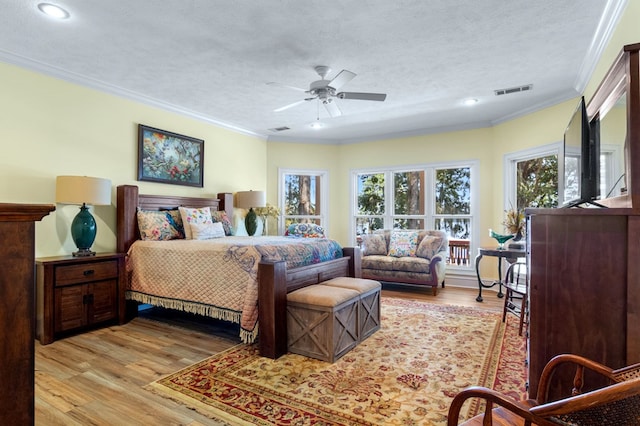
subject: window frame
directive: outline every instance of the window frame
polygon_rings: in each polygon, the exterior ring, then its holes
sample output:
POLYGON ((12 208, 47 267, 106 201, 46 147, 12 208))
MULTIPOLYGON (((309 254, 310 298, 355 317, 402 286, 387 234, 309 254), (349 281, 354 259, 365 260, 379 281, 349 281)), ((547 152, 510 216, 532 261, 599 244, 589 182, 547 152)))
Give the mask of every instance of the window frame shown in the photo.
MULTIPOLYGON (((435 171, 439 169, 464 168, 470 168, 470 213, 464 217, 469 217, 471 229, 469 253, 476 253, 480 241, 479 221, 480 210, 479 199, 479 189, 481 185, 479 167, 479 160, 462 160, 446 162, 428 163, 411 165, 359 168, 350 170, 350 187, 349 191, 350 209, 349 232, 349 244, 357 246, 356 227, 357 218, 364 217, 357 214, 358 208, 358 176, 364 174, 372 174, 385 173, 385 194, 392 194, 385 198, 385 214, 374 217, 383 216, 384 229, 393 229, 394 219, 399 218, 423 219, 425 229, 434 229, 436 218, 448 217, 451 215, 436 215, 435 210, 435 171), (393 175, 399 172, 411 172, 414 171, 424 171, 424 215, 396 215, 394 207, 395 199, 393 175)), ((449 264, 446 266, 462 271, 476 271, 472 258, 468 265, 461 265, 449 264)))
POLYGON ((301 218, 313 220, 318 220, 320 225, 327 231, 329 223, 329 217, 328 213, 329 209, 328 189, 329 183, 329 173, 327 170, 311 169, 300 169, 278 168, 278 205, 282 213, 278 220, 278 235, 283 235, 285 231, 286 218, 301 218), (316 176, 320 178, 320 191, 319 195, 320 199, 321 211, 319 215, 285 215, 285 189, 286 175, 291 175, 316 176))
POLYGON ((564 187, 564 146, 563 142, 555 142, 553 143, 544 145, 523 150, 505 154, 503 158, 503 178, 504 192, 503 196, 504 206, 504 210, 508 210, 516 206, 517 198, 517 163, 523 161, 554 155, 558 156, 558 205, 562 206, 564 198, 564 191, 560 189, 564 187))

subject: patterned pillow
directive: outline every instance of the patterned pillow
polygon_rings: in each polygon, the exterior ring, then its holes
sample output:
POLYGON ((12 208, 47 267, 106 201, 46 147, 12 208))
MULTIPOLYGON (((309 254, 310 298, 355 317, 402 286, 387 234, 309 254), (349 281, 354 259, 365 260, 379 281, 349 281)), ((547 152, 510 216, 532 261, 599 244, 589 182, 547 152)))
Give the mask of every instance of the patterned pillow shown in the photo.
POLYGON ((416 251, 416 256, 428 259, 430 260, 438 251, 442 244, 443 239, 441 237, 426 235, 422 240, 419 245, 416 251))
POLYGON ((415 256, 417 244, 418 231, 393 230, 391 233, 388 256, 396 257, 415 256))
POLYGON ((193 240, 203 240, 217 238, 221 238, 225 237, 225 232, 222 223, 217 222, 215 223, 191 223, 189 226, 191 230, 193 240))
POLYGON ((137 212, 137 220, 140 233, 140 238, 143 240, 151 240, 160 241, 184 238, 184 234, 177 227, 174 220, 168 212, 164 211, 154 211, 138 209, 137 212))
MULTIPOLYGON (((177 207, 170 209, 166 209, 165 211, 168 215, 170 219, 170 223, 177 228, 179 232, 183 235, 182 238, 184 238, 184 227, 183 225, 181 216, 179 211, 177 207)), ((160 210, 165 210, 161 208, 160 210)))
POLYGON ((209 207, 195 208, 191 208, 179 207, 180 214, 182 219, 186 239, 192 239, 192 235, 190 225, 194 223, 198 224, 209 223, 209 224, 213 223, 211 212, 209 207))
POLYGON ((312 238, 326 238, 324 230, 322 226, 312 223, 295 223, 288 226, 285 236, 312 238))
POLYGON ((213 223, 219 222, 222 223, 223 228, 226 236, 230 236, 234 235, 233 227, 231 221, 227 215, 225 211, 213 211, 211 212, 213 223))
POLYGON ((366 234, 362 236, 363 255, 386 255, 387 253, 386 240, 384 234, 366 234))

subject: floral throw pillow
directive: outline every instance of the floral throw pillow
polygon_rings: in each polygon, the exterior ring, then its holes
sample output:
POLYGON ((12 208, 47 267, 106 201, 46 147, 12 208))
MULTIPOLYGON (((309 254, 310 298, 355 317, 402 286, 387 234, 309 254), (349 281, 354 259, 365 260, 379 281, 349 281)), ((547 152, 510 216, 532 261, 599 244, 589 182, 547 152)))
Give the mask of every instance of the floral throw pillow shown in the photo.
POLYGON ((325 232, 323 227, 319 225, 312 223, 295 223, 288 226, 285 236, 312 238, 325 238, 325 232))
POLYGON ((193 239, 190 225, 195 223, 196 224, 209 224, 213 223, 210 207, 195 208, 191 208, 179 207, 180 214, 182 219, 183 227, 184 225, 185 237, 187 239, 193 239))
POLYGON ((140 232, 140 238, 143 240, 147 240, 160 241, 184 238, 184 234, 177 227, 173 218, 165 211, 156 211, 137 209, 137 219, 140 232))
POLYGON ((393 230, 391 233, 388 255, 395 257, 416 256, 418 231, 409 231, 393 230))
POLYGON ((366 234, 362 236, 363 255, 386 255, 387 253, 386 240, 384 234, 366 234))
POLYGON ((203 240, 217 238, 221 238, 225 237, 225 232, 222 223, 218 222, 213 223, 192 223, 188 226, 191 228, 192 240, 203 240))
POLYGON ((225 211, 212 211, 211 213, 212 219, 214 223, 219 222, 223 225, 224 232, 226 236, 230 236, 234 235, 233 227, 231 221, 225 211))
POLYGON ((428 259, 430 260, 438 251, 441 246, 443 241, 442 237, 430 236, 428 235, 423 238, 418 247, 416 252, 416 256, 428 259))

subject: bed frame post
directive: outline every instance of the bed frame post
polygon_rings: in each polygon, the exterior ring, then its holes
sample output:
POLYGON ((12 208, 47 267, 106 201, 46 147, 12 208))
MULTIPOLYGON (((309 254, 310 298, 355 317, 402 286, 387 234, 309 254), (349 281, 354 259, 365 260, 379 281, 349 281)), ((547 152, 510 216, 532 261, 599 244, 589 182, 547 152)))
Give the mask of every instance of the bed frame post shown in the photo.
POLYGON ((343 256, 350 257, 348 264, 348 276, 356 278, 361 278, 362 274, 361 263, 361 250, 357 247, 344 247, 343 250, 343 256))
POLYGON ((258 338, 260 355, 269 358, 275 359, 287 353, 288 349, 287 334, 287 315, 286 311, 287 299, 287 282, 286 261, 280 261, 271 263, 260 263, 258 271, 259 295, 259 334, 258 338))
POLYGON ((121 185, 117 187, 117 238, 117 252, 122 253, 127 253, 129 248, 137 238, 138 233, 137 229, 136 210, 138 203, 138 186, 132 185, 121 185))

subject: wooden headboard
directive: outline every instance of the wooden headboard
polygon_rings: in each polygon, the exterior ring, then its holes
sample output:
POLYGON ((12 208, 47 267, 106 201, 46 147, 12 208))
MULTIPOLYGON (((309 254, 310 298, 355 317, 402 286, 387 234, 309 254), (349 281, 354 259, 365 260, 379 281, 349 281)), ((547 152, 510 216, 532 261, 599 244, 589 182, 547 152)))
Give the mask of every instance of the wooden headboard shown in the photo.
POLYGON ((117 241, 117 251, 121 253, 127 253, 130 247, 140 236, 136 215, 138 207, 147 210, 166 210, 176 208, 180 206, 197 208, 204 207, 209 207, 213 210, 226 212, 231 220, 233 216, 233 193, 218 193, 216 198, 202 198, 164 195, 151 195, 139 194, 139 188, 135 185, 119 185, 117 189, 117 229, 116 233, 117 241))

